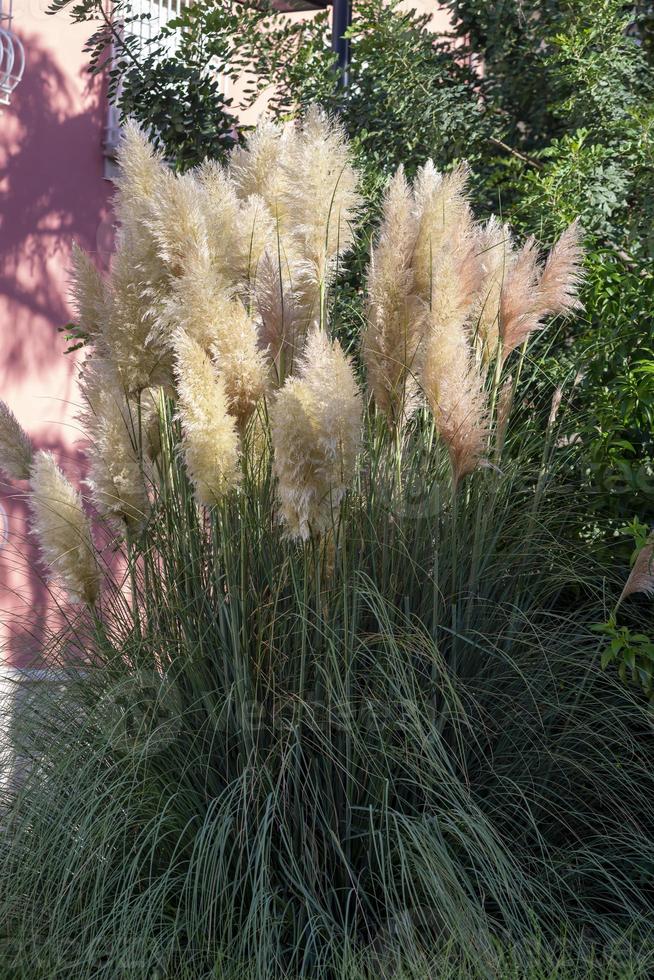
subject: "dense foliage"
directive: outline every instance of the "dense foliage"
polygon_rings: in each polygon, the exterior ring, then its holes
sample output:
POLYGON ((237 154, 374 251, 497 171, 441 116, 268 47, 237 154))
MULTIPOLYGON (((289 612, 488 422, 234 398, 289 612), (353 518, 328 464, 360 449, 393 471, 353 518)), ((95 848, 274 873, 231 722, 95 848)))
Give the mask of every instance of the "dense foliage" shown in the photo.
POLYGON ((559 438, 575 417, 569 394, 527 369, 533 336, 549 334, 553 361, 566 354, 552 317, 576 312, 583 258, 575 222, 545 257, 532 240, 520 246, 498 219, 476 220, 467 202, 465 168, 443 175, 428 161, 410 183, 400 171, 386 189, 368 275, 362 348, 365 384, 333 335, 332 304, 361 203, 348 146, 335 122, 312 108, 296 130, 263 124, 223 168, 210 164, 174 175, 133 126, 126 132, 116 206, 120 227, 112 269, 102 277, 87 255, 75 254, 74 295, 87 349, 81 374, 88 475, 81 495, 48 452, 34 448, 9 409, 0 402, 0 468, 15 481, 27 480, 32 530, 68 624, 42 651, 57 682, 15 693, 0 803, 0 957, 13 976, 179 980, 408 977, 643 976, 651 972, 654 880, 650 709, 646 699, 602 666, 618 662, 623 680, 650 681, 654 647, 640 631, 653 545, 640 525, 632 574, 576 535, 580 498, 573 480, 579 443, 559 438))

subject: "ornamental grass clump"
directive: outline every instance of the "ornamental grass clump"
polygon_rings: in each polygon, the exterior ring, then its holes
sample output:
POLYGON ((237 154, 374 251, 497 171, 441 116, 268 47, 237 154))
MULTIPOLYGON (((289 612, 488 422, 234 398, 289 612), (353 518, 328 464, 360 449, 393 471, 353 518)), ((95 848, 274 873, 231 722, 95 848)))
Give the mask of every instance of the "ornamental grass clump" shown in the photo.
MULTIPOLYGON (((612 963, 651 948, 653 785, 648 707, 600 666, 595 630, 608 593, 619 595, 621 570, 600 566, 591 546, 574 538, 576 499, 567 483, 577 443, 555 437, 571 399, 547 392, 531 368, 526 346, 550 315, 573 311, 581 276, 578 226, 573 226, 544 261, 532 238, 521 245, 498 220, 476 221, 467 200, 465 167, 443 176, 428 162, 411 183, 401 169, 389 182, 370 259, 366 323, 359 349, 344 350, 330 324, 339 270, 357 233, 358 178, 338 124, 313 108, 298 127, 261 125, 224 168, 212 163, 176 177, 133 128, 125 135, 116 210, 121 223, 111 272, 100 277, 78 252, 73 285, 85 343, 82 377, 88 468, 84 501, 48 454, 35 454, 8 408, 0 412, 0 465, 16 480, 29 475, 33 528, 49 573, 77 603, 68 629, 51 637, 45 653, 58 681, 31 698, 27 713, 16 699, 11 748, 21 776, 2 783, 0 847, 0 956, 16 976, 239 978, 466 976, 525 976, 544 963, 612 963)), ((627 591, 650 582, 643 557, 627 591)))

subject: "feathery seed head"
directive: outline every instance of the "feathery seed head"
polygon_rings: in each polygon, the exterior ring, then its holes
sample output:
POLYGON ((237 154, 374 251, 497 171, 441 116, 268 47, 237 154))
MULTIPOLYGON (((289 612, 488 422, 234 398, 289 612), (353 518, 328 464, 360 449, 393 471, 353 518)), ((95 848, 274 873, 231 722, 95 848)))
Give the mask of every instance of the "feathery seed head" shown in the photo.
POLYGON ((209 253, 209 238, 205 216, 205 196, 198 181, 192 173, 179 175, 166 172, 156 198, 151 205, 148 226, 153 236, 159 256, 171 276, 178 276, 198 262, 205 261, 209 253))
POLYGON ((562 234, 551 250, 545 263, 538 289, 538 302, 543 315, 566 314, 582 308, 578 293, 580 287, 584 280, 582 235, 583 231, 580 222, 576 219, 562 234))
POLYGON ((217 321, 211 351, 214 357, 215 365, 223 384, 230 412, 242 428, 268 387, 269 371, 265 353, 260 348, 257 328, 240 300, 236 299, 224 307, 221 318, 217 321))
POLYGON ((501 332, 502 356, 504 361, 516 347, 520 346, 523 342, 538 325, 538 315, 535 305, 538 284, 541 273, 538 250, 534 237, 530 236, 516 253, 508 268, 500 289, 499 323, 501 332))
POLYGON ((102 330, 102 348, 116 369, 121 387, 130 395, 158 383, 167 384, 170 374, 168 351, 156 326, 159 318, 152 301, 146 294, 144 287, 155 281, 144 272, 140 261, 142 254, 138 244, 135 248, 133 240, 123 240, 113 258, 110 286, 107 297, 107 311, 102 330))
POLYGON ((231 151, 229 167, 238 196, 245 199, 252 195, 257 195, 263 199, 276 223, 283 220, 283 196, 288 175, 288 167, 283 166, 292 152, 297 138, 295 128, 291 125, 282 127, 265 120, 260 122, 248 139, 246 147, 236 147, 231 151))
POLYGON ((14 414, 6 403, 0 399, 0 470, 12 479, 23 480, 29 479, 33 450, 30 438, 20 425, 14 414))
POLYGON ((453 323, 444 328, 434 322, 427 340, 421 374, 422 387, 435 420, 437 430, 450 454, 455 489, 462 477, 473 471, 481 461, 486 448, 488 436, 488 416, 487 401, 482 374, 476 363, 470 342, 462 324, 455 330, 453 323))
POLYGON ((316 107, 311 107, 305 116, 301 130, 289 146, 282 159, 285 176, 281 191, 282 229, 288 236, 299 258, 310 265, 317 281, 328 283, 333 275, 336 259, 350 248, 354 239, 354 224, 361 200, 357 190, 358 177, 352 165, 349 148, 341 125, 316 107))
POLYGON ((79 320, 79 324, 92 340, 101 334, 107 311, 106 286, 102 276, 90 256, 73 242, 72 256, 71 294, 75 311, 79 320))
POLYGON ((466 197, 466 187, 469 171, 464 164, 444 176, 436 170, 433 161, 429 160, 417 173, 414 186, 415 210, 418 229, 412 261, 415 277, 416 290, 423 300, 431 305, 434 288, 435 269, 443 252, 464 241, 470 233, 472 222, 471 212, 466 197))
POLYGON ((48 452, 40 451, 34 456, 30 473, 31 483, 30 506, 32 517, 32 529, 38 540, 43 560, 50 575, 66 589, 72 601, 94 605, 99 593, 99 570, 92 540, 90 523, 83 509, 80 494, 70 483, 48 452))
POLYGON ((549 254, 544 266, 539 265, 537 248, 533 236, 529 238, 510 264, 501 289, 500 318, 502 337, 502 355, 503 361, 535 331, 541 328, 545 319, 558 313, 567 314, 582 307, 578 297, 578 289, 583 280, 583 250, 581 244, 581 228, 576 220, 564 232, 549 254))
POLYGON ((654 596, 654 532, 649 535, 645 544, 640 551, 625 584, 618 601, 618 605, 631 594, 642 593, 650 597, 654 596))
POLYGON ((123 136, 118 149, 118 174, 116 180, 117 193, 114 208, 121 224, 131 226, 135 221, 142 219, 150 204, 156 199, 167 171, 162 155, 155 150, 142 131, 134 122, 128 121, 123 128, 123 136))
POLYGON ((224 385, 207 355, 195 341, 179 329, 173 339, 178 402, 178 415, 181 421, 183 434, 183 449, 189 476, 199 503, 209 506, 220 501, 239 480, 239 445, 235 422, 228 412, 228 400, 224 385))
POLYGON ((149 510, 149 501, 146 488, 144 472, 145 455, 139 445, 144 420, 141 414, 141 434, 139 430, 139 407, 127 399, 119 383, 113 366, 101 357, 92 357, 83 371, 82 390, 87 406, 84 419, 91 442, 86 454, 89 461, 89 473, 87 483, 91 490, 93 499, 101 514, 131 524, 141 522, 149 510))
POLYGON ((478 298, 478 307, 475 315, 476 335, 484 360, 489 361, 495 356, 500 342, 500 314, 502 287, 514 261, 513 243, 508 225, 502 225, 496 217, 492 216, 487 223, 476 231, 476 248, 482 264, 482 280, 478 298))
POLYGON ((368 295, 366 324, 362 347, 368 382, 378 407, 395 420, 407 412, 407 407, 413 403, 416 387, 413 379, 416 357, 425 325, 424 306, 414 294, 414 271, 411 264, 418 232, 418 221, 413 209, 413 196, 401 166, 388 184, 382 208, 382 219, 377 241, 372 251, 367 280, 368 295))
POLYGON ((279 393, 271 413, 271 427, 280 516, 289 537, 306 540, 331 528, 337 516, 339 506, 349 484, 353 481, 361 435, 362 402, 351 365, 337 342, 331 343, 322 331, 315 329, 310 334, 300 363, 298 376, 288 379, 279 393))

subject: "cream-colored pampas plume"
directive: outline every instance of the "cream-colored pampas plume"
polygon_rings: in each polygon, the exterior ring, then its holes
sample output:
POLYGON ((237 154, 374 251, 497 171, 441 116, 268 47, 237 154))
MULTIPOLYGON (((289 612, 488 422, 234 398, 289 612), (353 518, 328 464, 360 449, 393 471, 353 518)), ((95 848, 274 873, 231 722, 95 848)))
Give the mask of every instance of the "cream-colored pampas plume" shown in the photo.
POLYGON ((90 523, 84 511, 80 494, 70 483, 48 452, 40 451, 35 455, 31 468, 31 483, 30 506, 32 514, 32 529, 37 538, 43 559, 50 575, 66 589, 72 601, 94 604, 99 594, 100 574, 92 540, 90 523))
POLYGON ((118 151, 120 171, 117 183, 118 189, 115 201, 115 209, 120 222, 107 292, 107 310, 102 327, 101 345, 104 353, 115 365, 121 384, 130 395, 152 385, 169 381, 170 368, 158 326, 161 298, 167 294, 170 274, 160 255, 150 226, 154 207, 160 192, 170 179, 170 175, 161 158, 152 148, 138 128, 129 124, 118 151))
POLYGON ((140 447, 145 435, 147 414, 139 411, 138 404, 129 402, 120 386, 114 368, 101 357, 92 357, 85 366, 82 376, 82 391, 87 406, 82 416, 91 443, 86 454, 89 464, 88 485, 99 511, 106 516, 119 519, 130 525, 141 522, 150 510, 144 469, 145 455, 140 447))
POLYGON ((257 269, 263 253, 273 239, 274 221, 262 196, 250 193, 245 199, 239 198, 236 185, 230 173, 214 161, 207 161, 197 168, 192 178, 201 196, 201 206, 204 216, 211 271, 225 287, 239 287, 244 299, 248 296, 251 284, 256 279, 257 269))
POLYGON ((177 175, 167 171, 162 178, 157 196, 151 204, 147 223, 155 242, 157 253, 170 275, 178 276, 197 263, 207 262, 209 254, 209 237, 206 220, 205 197, 200 184, 193 174, 177 175))
POLYGON ((292 373, 293 361, 300 352, 303 339, 302 330, 297 320, 297 310, 287 267, 282 256, 268 249, 264 254, 258 268, 255 286, 255 302, 260 320, 260 338, 262 346, 268 349, 280 381, 288 373, 292 373))
POLYGON ((239 442, 234 419, 228 412, 228 401, 224 386, 209 357, 195 341, 179 330, 173 338, 175 357, 175 372, 178 400, 178 415, 182 425, 184 454, 189 476, 194 486, 196 498, 200 504, 209 506, 219 501, 239 480, 239 442))
POLYGON ((268 383, 269 374, 266 356, 260 348, 257 327, 240 300, 236 298, 217 311, 216 326, 211 350, 218 373, 224 386, 230 412, 236 419, 241 429, 265 393, 268 383))
POLYGON ((483 377, 477 364, 466 332, 462 325, 457 328, 453 323, 444 327, 434 323, 426 342, 421 374, 422 387, 433 415, 438 433, 449 451, 455 489, 463 477, 474 470, 483 458, 488 438, 488 409, 483 377))
POLYGON ((514 250, 512 238, 508 225, 502 225, 496 217, 492 216, 476 233, 476 246, 478 255, 482 264, 482 278, 478 300, 478 306, 474 319, 474 332, 484 360, 488 361, 495 357, 499 346, 500 336, 500 311, 502 299, 502 288, 514 262, 514 250))
POLYGON ((114 204, 117 216, 122 223, 131 224, 138 216, 142 217, 144 207, 154 202, 161 188, 161 181, 165 178, 167 171, 162 155, 155 150, 135 122, 128 121, 123 128, 123 132, 117 155, 118 173, 115 181, 118 191, 114 204))
POLYGON ((416 359, 426 320, 425 307, 415 295, 412 262, 418 231, 418 221, 413 209, 413 196, 401 166, 388 184, 383 204, 381 225, 377 241, 372 251, 367 283, 368 291, 366 325, 363 335, 363 355, 369 385, 377 406, 395 421, 409 412, 417 390, 415 379, 416 359))
POLYGON ((243 205, 237 194, 233 181, 224 167, 214 161, 206 161, 193 172, 202 196, 202 205, 213 272, 227 285, 230 280, 228 266, 232 256, 237 248, 239 219, 243 205))
POLYGON ((0 471, 13 479, 24 480, 29 478, 33 449, 30 438, 20 425, 14 414, 5 402, 0 399, 0 471))
POLYGON ((139 249, 133 250, 131 241, 123 240, 113 258, 110 286, 107 299, 107 315, 103 325, 101 348, 115 367, 121 387, 130 395, 157 384, 168 382, 170 369, 168 353, 162 337, 155 328, 156 318, 152 303, 144 294, 144 284, 150 281, 141 278, 142 274, 139 270, 139 249))
POLYGON ((649 597, 654 596, 654 532, 648 538, 638 555, 618 601, 618 605, 628 596, 635 593, 643 593, 649 597))
POLYGON ((107 312, 106 286, 103 277, 90 257, 74 242, 72 252, 71 296, 80 327, 92 341, 101 335, 107 312))
POLYGON ((164 302, 165 317, 168 322, 171 336, 175 336, 175 330, 179 328, 203 350, 213 356, 224 387, 230 412, 242 426, 264 393, 268 384, 269 370, 266 354, 260 343, 257 327, 240 300, 223 287, 220 278, 204 265, 196 265, 176 282, 171 296, 164 302))
POLYGON ((316 107, 311 107, 304 118, 301 130, 290 143, 282 159, 285 177, 281 191, 281 229, 288 243, 288 251, 296 262, 291 275, 298 306, 303 309, 306 329, 322 317, 320 293, 332 280, 338 258, 350 248, 354 240, 354 223, 361 199, 357 189, 358 177, 351 163, 350 151, 341 125, 316 107))
POLYGON ((259 267, 265 252, 275 240, 275 223, 263 199, 256 195, 251 195, 242 203, 239 215, 233 253, 227 257, 226 267, 234 284, 243 283, 241 293, 244 299, 249 299, 253 287, 256 283, 259 267))
POLYGON ((439 173, 430 159, 417 173, 414 185, 415 207, 418 229, 412 260, 415 277, 415 287, 421 298, 431 307, 434 292, 437 288, 437 269, 443 254, 456 244, 461 245, 470 235, 472 224, 472 216, 466 197, 466 185, 468 178, 468 168, 462 165, 447 175, 439 173))
POLYGON ((284 193, 288 176, 288 169, 283 166, 293 149, 297 133, 292 125, 281 127, 265 120, 260 122, 248 139, 247 147, 235 147, 230 156, 230 171, 239 197, 245 199, 253 195, 263 199, 276 223, 283 223, 284 215, 284 193))
POLYGON ((298 376, 287 379, 271 411, 271 428, 274 457, 274 471, 277 478, 280 517, 290 537, 306 540, 312 535, 323 533, 332 527, 341 501, 354 476, 361 435, 362 401, 350 362, 337 342, 330 342, 324 333, 314 328, 310 334, 298 368, 298 376))

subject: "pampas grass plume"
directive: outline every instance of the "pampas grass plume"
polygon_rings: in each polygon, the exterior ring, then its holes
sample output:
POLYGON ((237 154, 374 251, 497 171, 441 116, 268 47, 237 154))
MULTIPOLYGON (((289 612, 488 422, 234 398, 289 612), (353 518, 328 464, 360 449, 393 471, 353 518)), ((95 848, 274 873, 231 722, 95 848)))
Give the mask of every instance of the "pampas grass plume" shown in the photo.
POLYGON ((434 324, 427 342, 421 376, 422 387, 433 415, 438 433, 449 452, 452 466, 453 484, 455 490, 461 479, 476 469, 486 450, 488 438, 488 409, 482 374, 477 365, 464 328, 434 324))
POLYGON ((363 336, 363 354, 368 383, 378 407, 395 420, 405 413, 415 394, 415 361, 425 324, 423 308, 414 293, 414 271, 411 265, 418 232, 418 223, 413 208, 413 196, 401 166, 389 183, 384 198, 380 231, 372 252, 367 282, 368 290, 366 325, 363 336))
POLYGON ((30 473, 31 484, 30 505, 32 516, 32 529, 37 538, 43 559, 50 575, 66 589, 72 601, 94 605, 99 593, 99 570, 92 540, 90 523, 84 511, 80 494, 69 482, 49 452, 41 451, 35 454, 30 473))
POLYGON ((178 400, 178 415, 182 425, 184 454, 189 475, 199 503, 208 506, 219 502, 239 480, 239 442, 234 419, 229 414, 228 398, 222 381, 204 350, 180 329, 173 339, 175 355, 175 372, 178 400))
POLYGON ((305 116, 300 134, 291 143, 283 158, 285 177, 281 191, 282 227, 291 239, 300 259, 310 266, 318 282, 329 281, 335 259, 350 248, 354 239, 354 220, 362 199, 357 191, 358 177, 352 165, 349 148, 341 124, 316 107, 311 107, 305 116))
MULTIPOLYGON (((91 442, 86 454, 89 462, 88 482, 95 503, 102 514, 125 521, 129 525, 142 521, 150 508, 144 476, 144 455, 139 445, 139 410, 137 405, 129 402, 119 384, 113 367, 100 357, 93 357, 83 373, 82 390, 88 407, 83 417, 91 442)), ((141 413, 141 428, 145 431, 146 413, 141 413)))
POLYGON ((654 596, 654 570, 653 566, 654 550, 654 532, 648 538, 638 555, 618 601, 618 605, 631 594, 642 593, 650 597, 654 596))
POLYGON ((223 384, 230 412, 237 421, 241 430, 266 391, 268 385, 269 371, 265 353, 260 349, 257 328, 240 300, 236 299, 222 306, 217 318, 211 350, 217 370, 223 384))
POLYGON ((538 264, 538 254, 534 239, 530 237, 516 255, 503 284, 501 292, 500 319, 502 334, 502 356, 504 360, 536 330, 540 328, 547 317, 559 314, 567 315, 581 308, 578 292, 584 278, 583 265, 582 231, 579 222, 575 220, 563 233, 552 249, 543 268, 538 264))
POLYGON ((468 168, 463 164, 445 176, 436 170, 433 161, 429 160, 417 173, 414 186, 415 208, 418 229, 412 260, 417 291, 423 300, 431 306, 434 291, 437 287, 435 271, 443 252, 465 239, 469 233, 472 221, 471 212, 466 197, 466 186, 468 178, 468 168))
POLYGON ((0 399, 0 470, 12 479, 23 480, 29 479, 33 450, 30 438, 20 425, 14 414, 6 403, 0 399))
POLYGON ((280 517, 289 537, 304 540, 327 531, 332 527, 341 501, 354 478, 361 435, 362 401, 351 364, 336 341, 330 342, 323 332, 315 329, 310 333, 299 367, 298 376, 287 379, 271 411, 271 428, 280 517))
POLYGON ((90 256, 74 242, 72 252, 71 294, 74 308, 79 320, 79 324, 88 337, 94 340, 101 334, 106 315, 106 287, 102 276, 90 256))

